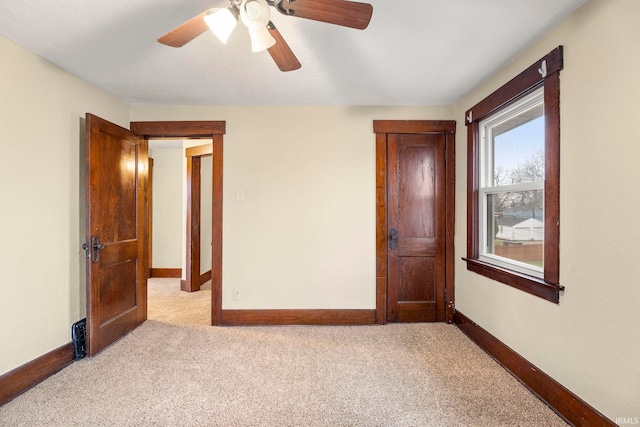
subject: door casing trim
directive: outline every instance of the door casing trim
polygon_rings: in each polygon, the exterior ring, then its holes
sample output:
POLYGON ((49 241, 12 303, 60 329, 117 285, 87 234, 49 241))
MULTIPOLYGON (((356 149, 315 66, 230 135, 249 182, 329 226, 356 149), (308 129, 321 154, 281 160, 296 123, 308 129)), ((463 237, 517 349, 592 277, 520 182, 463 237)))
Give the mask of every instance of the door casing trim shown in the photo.
POLYGON ((211 317, 211 325, 220 325, 222 321, 222 211, 223 189, 222 185, 223 175, 223 136, 226 132, 226 121, 150 121, 148 122, 130 122, 131 131, 146 139, 179 138, 203 138, 212 139, 213 149, 212 173, 213 177, 212 211, 212 251, 211 286, 212 290, 211 317))

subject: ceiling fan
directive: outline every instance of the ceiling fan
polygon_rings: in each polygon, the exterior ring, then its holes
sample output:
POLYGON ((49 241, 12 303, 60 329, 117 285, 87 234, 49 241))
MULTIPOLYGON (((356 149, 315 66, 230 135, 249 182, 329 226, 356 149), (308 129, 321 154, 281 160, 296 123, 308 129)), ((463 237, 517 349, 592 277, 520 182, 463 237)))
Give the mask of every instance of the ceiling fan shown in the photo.
POLYGON ((269 5, 284 15, 303 18, 363 30, 368 26, 373 12, 372 4, 341 0, 230 0, 228 6, 222 9, 214 8, 203 12, 159 38, 158 42, 173 47, 181 47, 210 29, 224 44, 240 19, 249 30, 253 52, 268 51, 279 69, 284 72, 298 69, 302 66, 270 18, 269 5))

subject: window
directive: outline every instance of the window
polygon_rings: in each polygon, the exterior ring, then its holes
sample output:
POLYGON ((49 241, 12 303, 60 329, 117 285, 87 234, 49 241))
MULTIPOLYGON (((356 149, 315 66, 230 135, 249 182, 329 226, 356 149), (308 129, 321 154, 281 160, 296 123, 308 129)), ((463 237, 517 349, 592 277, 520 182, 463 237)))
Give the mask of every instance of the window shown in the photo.
POLYGON ((468 213, 467 266, 470 270, 537 296, 557 303, 562 288, 559 284, 559 80, 559 72, 562 68, 562 47, 558 47, 467 112, 468 140, 468 213))
POLYGON ((488 117, 479 124, 480 138, 480 183, 478 195, 479 213, 479 259, 484 261, 538 277, 543 277, 544 213, 544 181, 545 177, 543 87, 506 109, 488 117))

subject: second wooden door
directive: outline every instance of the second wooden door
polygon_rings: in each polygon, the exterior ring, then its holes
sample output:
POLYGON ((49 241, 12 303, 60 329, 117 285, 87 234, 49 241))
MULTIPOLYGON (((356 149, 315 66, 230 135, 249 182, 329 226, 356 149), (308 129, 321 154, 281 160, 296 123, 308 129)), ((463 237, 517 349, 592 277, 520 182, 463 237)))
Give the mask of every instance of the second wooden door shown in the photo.
POLYGON ((388 246, 387 251, 388 269, 387 322, 425 322, 443 321, 445 317, 445 165, 445 134, 388 134, 387 166, 388 246))

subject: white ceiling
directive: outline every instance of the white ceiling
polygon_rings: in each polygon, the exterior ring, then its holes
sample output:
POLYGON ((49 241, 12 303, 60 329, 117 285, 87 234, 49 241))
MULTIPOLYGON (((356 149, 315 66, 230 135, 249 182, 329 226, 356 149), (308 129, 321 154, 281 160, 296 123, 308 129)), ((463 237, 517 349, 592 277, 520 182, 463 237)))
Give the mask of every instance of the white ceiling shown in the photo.
POLYGON ((286 73, 280 72, 267 52, 251 54, 248 33, 240 23, 225 47, 209 31, 180 49, 159 45, 157 38, 192 17, 212 7, 224 7, 228 0, 50 0, 46 1, 0 0, 0 34, 40 56, 133 105, 449 105, 454 103, 583 4, 585 0, 369 0, 374 10, 370 26, 363 31, 282 15, 271 8, 271 18, 303 65, 301 69, 286 73))

